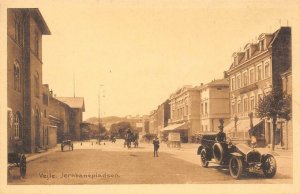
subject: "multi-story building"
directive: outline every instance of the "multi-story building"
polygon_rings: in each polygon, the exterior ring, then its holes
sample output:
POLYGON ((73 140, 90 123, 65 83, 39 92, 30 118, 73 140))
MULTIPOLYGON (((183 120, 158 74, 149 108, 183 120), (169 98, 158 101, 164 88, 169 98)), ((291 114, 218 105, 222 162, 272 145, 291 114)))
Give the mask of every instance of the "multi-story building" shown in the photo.
POLYGON ((286 71, 291 67, 291 27, 282 27, 275 32, 270 34, 264 33, 260 35, 256 43, 248 43, 241 52, 235 52, 233 55, 234 61, 227 72, 230 83, 230 92, 231 122, 224 128, 229 135, 245 139, 249 138, 248 131, 250 127, 250 112, 254 113, 253 124, 255 129, 260 132, 257 139, 268 145, 271 141, 272 125, 270 120, 265 120, 263 121, 255 117, 255 108, 260 98, 269 93, 272 89, 277 90, 282 90, 282 83, 281 74, 286 71))
POLYGON ((206 132, 211 132, 218 131, 218 127, 220 124, 219 120, 223 118, 225 126, 228 122, 230 117, 229 100, 229 82, 227 78, 216 80, 215 80, 209 83, 200 86, 200 105, 201 131, 206 132))
POLYGON ((157 127, 157 110, 154 110, 150 112, 149 119, 149 133, 152 134, 158 134, 157 127))
POLYGON ((160 133, 162 129, 166 127, 168 124, 168 122, 170 118, 170 108, 169 99, 167 99, 167 100, 158 106, 157 111, 157 127, 158 133, 160 133))
POLYGON ((43 99, 42 94, 43 90, 42 83, 42 68, 43 64, 42 59, 42 35, 51 35, 50 31, 46 23, 39 10, 35 8, 29 9, 25 8, 19 9, 7 9, 7 90, 8 122, 8 149, 13 149, 15 139, 21 141, 26 152, 33 152, 42 147, 45 146, 44 136, 45 128, 48 123, 44 123, 44 117, 43 115, 47 108, 43 103, 43 99))
POLYGON ((200 133, 200 92, 198 87, 185 86, 175 92, 175 93, 171 94, 169 99, 170 103, 170 118, 167 126, 161 130, 165 133, 174 132, 179 132, 181 136, 181 141, 183 142, 192 141, 192 137, 200 133))

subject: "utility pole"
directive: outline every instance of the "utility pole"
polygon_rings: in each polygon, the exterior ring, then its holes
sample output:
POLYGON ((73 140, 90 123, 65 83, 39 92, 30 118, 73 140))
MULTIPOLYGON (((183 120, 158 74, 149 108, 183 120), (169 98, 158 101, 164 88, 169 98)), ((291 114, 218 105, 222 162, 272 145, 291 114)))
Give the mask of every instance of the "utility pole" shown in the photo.
POLYGON ((101 128, 101 114, 100 110, 101 102, 101 87, 105 85, 101 84, 99 86, 98 101, 98 123, 99 137, 99 144, 100 146, 100 142, 101 128))

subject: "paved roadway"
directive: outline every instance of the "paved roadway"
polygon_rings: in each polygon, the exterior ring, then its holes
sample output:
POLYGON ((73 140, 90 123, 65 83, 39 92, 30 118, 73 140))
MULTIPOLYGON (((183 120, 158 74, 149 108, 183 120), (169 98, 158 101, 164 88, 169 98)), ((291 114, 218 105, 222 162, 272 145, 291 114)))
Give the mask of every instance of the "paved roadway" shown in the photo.
POLYGON ((184 145, 182 149, 168 148, 162 143, 158 157, 153 157, 152 148, 151 144, 140 144, 140 148, 134 148, 128 149, 123 147, 123 141, 117 141, 117 144, 108 143, 100 145, 89 142, 84 142, 82 146, 76 142, 74 151, 70 151, 62 152, 58 150, 35 160, 28 162, 26 179, 20 179, 17 169, 12 169, 8 178, 8 184, 89 184, 171 184, 194 183, 200 184, 211 183, 240 183, 244 184, 251 183, 292 183, 292 177, 279 171, 273 179, 265 179, 262 175, 253 174, 249 176, 243 176, 241 180, 235 180, 230 177, 228 170, 222 169, 215 165, 210 165, 209 168, 203 168, 199 165, 200 160, 196 153, 197 145, 184 145))

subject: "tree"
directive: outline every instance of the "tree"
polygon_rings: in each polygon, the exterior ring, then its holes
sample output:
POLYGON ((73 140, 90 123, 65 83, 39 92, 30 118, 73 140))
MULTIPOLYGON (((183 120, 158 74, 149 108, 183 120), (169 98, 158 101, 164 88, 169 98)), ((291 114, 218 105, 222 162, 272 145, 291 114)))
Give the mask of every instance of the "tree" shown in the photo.
POLYGON ((272 119, 273 132, 272 143, 272 150, 274 150, 275 146, 275 134, 277 119, 283 119, 290 120, 291 108, 290 103, 292 98, 288 95, 284 94, 281 90, 277 90, 273 89, 268 95, 266 95, 261 99, 259 99, 258 104, 256 109, 257 113, 258 116, 262 119, 266 118, 271 119, 272 119))
POLYGON ((117 123, 112 124, 109 133, 110 131, 110 134, 116 135, 121 138, 124 138, 127 130, 130 129, 132 132, 133 130, 129 122, 119 122, 117 123))

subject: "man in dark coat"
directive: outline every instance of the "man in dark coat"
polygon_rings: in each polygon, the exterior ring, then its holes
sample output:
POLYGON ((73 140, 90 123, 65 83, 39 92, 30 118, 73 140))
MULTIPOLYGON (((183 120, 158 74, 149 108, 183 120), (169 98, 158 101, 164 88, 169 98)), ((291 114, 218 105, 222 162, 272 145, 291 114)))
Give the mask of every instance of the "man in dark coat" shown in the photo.
POLYGON ((154 157, 158 157, 158 153, 159 145, 160 143, 158 138, 156 136, 153 140, 154 150, 154 157))
POLYGON ((216 141, 221 142, 227 141, 226 140, 226 135, 223 131, 223 127, 221 124, 219 127, 219 132, 216 137, 216 141))

